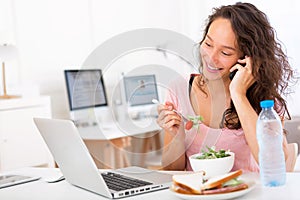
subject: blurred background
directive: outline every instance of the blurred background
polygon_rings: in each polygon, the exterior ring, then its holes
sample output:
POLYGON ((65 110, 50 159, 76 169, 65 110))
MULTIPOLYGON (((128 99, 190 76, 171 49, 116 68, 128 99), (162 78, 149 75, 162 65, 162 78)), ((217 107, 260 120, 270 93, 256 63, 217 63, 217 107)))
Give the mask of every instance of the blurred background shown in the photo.
MULTIPOLYGON (((211 13, 213 7, 233 3, 237 1, 225 0, 128 0, 47 0, 0 0, 0 44, 6 43, 15 45, 18 51, 17 59, 6 63, 6 79, 8 92, 24 96, 41 95, 49 95, 51 99, 51 109, 53 118, 68 118, 68 105, 63 70, 67 69, 80 68, 90 53, 105 41, 119 34, 129 31, 142 28, 158 28, 170 30, 184 35, 197 42, 201 39, 206 17, 211 13)), ((279 38, 283 44, 293 68, 300 70, 300 60, 298 55, 300 51, 299 27, 300 7, 300 2, 296 0, 276 1, 267 1, 253 0, 249 1, 266 13, 279 38)), ((172 66, 180 64, 180 60, 169 56, 167 65, 162 55, 146 58, 137 55, 115 65, 116 73, 121 73, 125 68, 145 64, 160 64, 172 66)), ((295 92, 288 99, 288 105, 293 116, 300 116, 300 104, 296 102, 300 97, 299 84, 294 88, 295 92)), ((108 81, 107 87, 111 87, 108 81)))

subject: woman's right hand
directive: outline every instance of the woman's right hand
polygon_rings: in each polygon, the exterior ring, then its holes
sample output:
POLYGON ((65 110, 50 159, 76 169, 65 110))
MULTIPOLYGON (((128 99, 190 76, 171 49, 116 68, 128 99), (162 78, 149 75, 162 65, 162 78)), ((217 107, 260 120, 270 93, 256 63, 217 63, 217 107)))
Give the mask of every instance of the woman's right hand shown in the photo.
POLYGON ((175 134, 177 133, 181 124, 182 120, 181 116, 180 116, 175 112, 173 111, 174 107, 174 105, 170 102, 166 102, 165 105, 161 104, 158 105, 157 109, 158 113, 158 117, 157 122, 159 126, 170 133, 175 134))

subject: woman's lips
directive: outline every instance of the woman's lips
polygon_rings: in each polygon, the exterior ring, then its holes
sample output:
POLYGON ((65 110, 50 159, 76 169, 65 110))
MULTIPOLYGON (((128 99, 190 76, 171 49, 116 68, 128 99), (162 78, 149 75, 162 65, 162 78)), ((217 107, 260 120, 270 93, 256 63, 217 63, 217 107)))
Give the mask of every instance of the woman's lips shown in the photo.
POLYGON ((215 73, 219 72, 222 68, 216 68, 209 65, 207 65, 206 68, 208 72, 215 73))

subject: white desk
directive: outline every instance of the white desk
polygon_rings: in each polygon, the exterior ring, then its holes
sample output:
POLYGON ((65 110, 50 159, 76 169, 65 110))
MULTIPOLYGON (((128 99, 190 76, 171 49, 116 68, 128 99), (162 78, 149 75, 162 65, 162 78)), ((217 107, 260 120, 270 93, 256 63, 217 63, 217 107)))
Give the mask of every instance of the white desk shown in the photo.
MULTIPOLYGON (((0 199, 3 200, 9 199, 10 200, 51 200, 65 200, 69 199, 76 200, 80 200, 84 199, 93 200, 108 199, 106 198, 90 192, 71 185, 67 182, 63 181, 56 183, 48 183, 41 179, 41 180, 29 183, 19 185, 11 187, 0 189, 0 199)), ((279 200, 283 199, 296 200, 300 198, 299 182, 300 178, 300 173, 287 173, 287 182, 285 186, 274 188, 266 188, 261 186, 259 182, 258 174, 245 174, 245 176, 250 177, 258 181, 258 183, 254 189, 245 195, 239 198, 245 200, 254 200, 258 199, 263 200, 279 200)), ((159 191, 131 197, 124 199, 141 199, 150 200, 157 199, 170 200, 174 200, 179 199, 172 194, 168 189, 159 191)), ((16 173, 26 175, 39 175, 43 177, 51 176, 52 173, 57 173, 57 169, 51 168, 29 168, 13 171, 16 173)))
POLYGON ((115 121, 103 123, 100 123, 96 125, 92 125, 84 127, 78 127, 79 132, 82 138, 86 140, 108 140, 126 137, 131 136, 133 136, 145 133, 153 132, 161 130, 161 128, 157 125, 156 120, 156 118, 144 118, 146 119, 138 120, 130 120, 130 119, 123 121, 115 121))

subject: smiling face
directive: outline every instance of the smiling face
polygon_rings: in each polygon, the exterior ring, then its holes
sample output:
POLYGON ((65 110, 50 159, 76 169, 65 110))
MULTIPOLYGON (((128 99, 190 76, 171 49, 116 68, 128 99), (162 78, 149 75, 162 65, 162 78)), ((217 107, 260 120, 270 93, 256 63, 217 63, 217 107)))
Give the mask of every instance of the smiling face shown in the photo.
POLYGON ((209 80, 217 80, 221 78, 224 80, 229 80, 229 69, 235 64, 242 54, 239 50, 237 45, 235 33, 233 32, 230 21, 226 19, 222 18, 218 18, 212 22, 210 26, 207 34, 200 47, 201 56, 203 64, 203 73, 205 77, 209 80))

